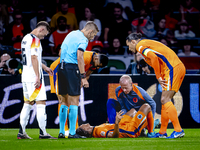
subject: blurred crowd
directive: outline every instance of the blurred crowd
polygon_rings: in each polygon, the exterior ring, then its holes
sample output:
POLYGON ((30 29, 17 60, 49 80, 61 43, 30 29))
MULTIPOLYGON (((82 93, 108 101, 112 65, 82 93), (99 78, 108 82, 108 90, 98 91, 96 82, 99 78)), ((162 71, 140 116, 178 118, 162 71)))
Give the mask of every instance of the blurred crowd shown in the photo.
POLYGON ((82 1, 74 0, 47 0, 30 2, 25 0, 1 0, 0 5, 0 56, 5 53, 7 53, 14 58, 21 58, 21 41, 24 35, 25 35, 35 28, 38 21, 48 21, 51 27, 51 32, 45 39, 41 41, 43 49, 43 56, 58 56, 60 47, 66 35, 72 31, 83 28, 87 21, 93 21, 97 24, 99 31, 97 35, 88 45, 87 50, 110 55, 131 55, 133 54, 124 47, 126 47, 125 38, 132 32, 139 32, 143 34, 143 38, 154 39, 159 41, 173 49, 177 54, 179 56, 196 56, 200 55, 200 48, 199 44, 200 32, 200 5, 198 5, 198 0, 128 0, 86 0, 82 1))

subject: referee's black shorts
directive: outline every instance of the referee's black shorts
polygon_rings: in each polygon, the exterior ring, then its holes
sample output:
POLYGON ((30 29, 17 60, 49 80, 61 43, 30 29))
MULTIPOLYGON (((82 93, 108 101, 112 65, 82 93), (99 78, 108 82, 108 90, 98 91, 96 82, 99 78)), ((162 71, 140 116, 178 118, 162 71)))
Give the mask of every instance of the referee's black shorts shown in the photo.
POLYGON ((81 82, 81 78, 79 69, 77 64, 65 63, 63 63, 63 68, 61 68, 61 64, 59 64, 58 71, 58 90, 60 95, 65 95, 67 94, 71 96, 76 96, 80 95, 81 82))

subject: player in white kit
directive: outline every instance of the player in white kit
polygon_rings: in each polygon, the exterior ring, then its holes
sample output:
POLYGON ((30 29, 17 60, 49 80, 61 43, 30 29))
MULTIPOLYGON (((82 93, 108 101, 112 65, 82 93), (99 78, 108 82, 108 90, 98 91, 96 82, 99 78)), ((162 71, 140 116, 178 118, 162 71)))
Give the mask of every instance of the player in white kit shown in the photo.
POLYGON ((50 28, 48 23, 44 21, 42 21, 38 23, 36 27, 31 33, 26 35, 23 39, 21 43, 22 57, 23 61, 22 82, 23 87, 24 103, 20 116, 20 127, 19 132, 17 136, 18 139, 32 139, 26 134, 25 130, 30 116, 30 112, 33 104, 36 102, 37 114, 36 116, 40 130, 40 133, 39 138, 42 139, 56 139, 46 132, 46 98, 47 100, 42 69, 48 73, 49 75, 53 75, 53 71, 42 63, 42 47, 40 41, 40 39, 44 39, 45 36, 50 32, 50 28))

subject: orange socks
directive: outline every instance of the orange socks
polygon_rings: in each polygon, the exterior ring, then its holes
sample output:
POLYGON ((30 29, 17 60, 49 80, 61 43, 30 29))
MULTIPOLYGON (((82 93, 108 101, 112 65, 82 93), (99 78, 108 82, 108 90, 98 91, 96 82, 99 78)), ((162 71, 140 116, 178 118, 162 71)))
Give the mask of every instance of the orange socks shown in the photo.
POLYGON ((181 132, 182 130, 182 129, 179 122, 176 108, 175 107, 171 101, 167 103, 170 103, 170 105, 168 109, 166 111, 168 114, 168 116, 172 123, 174 127, 174 130, 177 132, 181 132))
POLYGON ((164 105, 162 105, 161 114, 161 125, 159 133, 162 134, 166 133, 167 128, 169 120, 169 118, 167 114, 166 109, 164 105))
POLYGON ((182 129, 179 122, 176 108, 175 107, 171 101, 169 102, 168 102, 163 105, 162 104, 161 117, 161 127, 159 133, 161 134, 166 133, 167 127, 169 120, 170 119, 174 127, 174 130, 177 132, 181 132, 182 130, 182 129))
POLYGON ((153 132, 154 124, 154 120, 153 116, 152 111, 148 113, 147 117, 148 127, 147 125, 148 131, 148 133, 152 133, 153 132))

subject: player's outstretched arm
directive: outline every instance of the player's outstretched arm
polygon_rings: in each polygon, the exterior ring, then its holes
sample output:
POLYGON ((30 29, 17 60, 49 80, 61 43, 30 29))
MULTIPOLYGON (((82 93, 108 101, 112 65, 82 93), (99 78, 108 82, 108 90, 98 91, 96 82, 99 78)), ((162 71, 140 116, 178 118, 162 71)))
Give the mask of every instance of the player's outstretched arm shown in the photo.
POLYGON ((112 135, 112 138, 118 138, 119 136, 119 123, 122 118, 124 117, 122 116, 123 112, 122 109, 120 112, 116 112, 116 116, 115 123, 114 131, 112 135))

